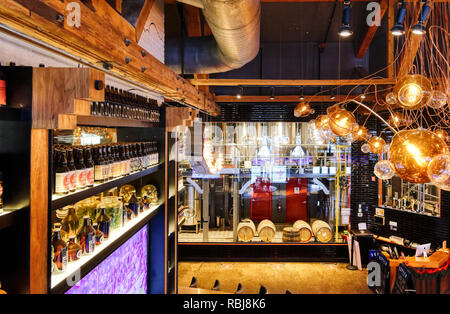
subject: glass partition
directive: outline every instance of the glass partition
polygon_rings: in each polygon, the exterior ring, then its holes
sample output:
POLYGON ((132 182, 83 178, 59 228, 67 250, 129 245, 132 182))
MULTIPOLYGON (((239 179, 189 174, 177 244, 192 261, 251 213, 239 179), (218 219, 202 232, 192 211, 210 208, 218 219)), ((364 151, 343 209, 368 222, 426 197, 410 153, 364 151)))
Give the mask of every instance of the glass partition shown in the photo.
POLYGON ((396 176, 391 179, 383 181, 380 188, 381 200, 383 206, 394 209, 419 214, 440 217, 440 190, 432 184, 414 184, 406 181, 396 176))
POLYGON ((179 181, 179 242, 270 242, 274 243, 291 242, 304 242, 335 243, 343 242, 343 235, 349 222, 350 186, 350 147, 348 143, 327 143, 322 140, 313 123, 260 122, 256 123, 216 123, 210 122, 178 133, 179 141, 178 149, 179 181), (196 151, 190 140, 199 137, 191 133, 201 129, 202 147, 201 152, 196 151))

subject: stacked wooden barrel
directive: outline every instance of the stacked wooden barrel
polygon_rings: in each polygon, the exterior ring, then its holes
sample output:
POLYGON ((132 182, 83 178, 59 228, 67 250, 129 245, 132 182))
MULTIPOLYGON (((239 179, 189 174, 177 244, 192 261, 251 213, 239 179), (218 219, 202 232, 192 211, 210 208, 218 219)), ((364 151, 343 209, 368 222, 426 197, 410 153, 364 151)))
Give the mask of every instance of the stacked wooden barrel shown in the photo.
POLYGON ((271 242, 274 237, 276 233, 276 229, 274 224, 271 220, 265 219, 260 222, 257 229, 258 235, 261 240, 265 242, 271 242))
POLYGON ((283 229, 283 234, 282 238, 283 242, 300 242, 300 231, 298 228, 290 227, 286 227, 284 228, 283 229))
POLYGON ((332 238, 333 236, 331 228, 327 222, 320 220, 316 220, 312 223, 311 227, 315 237, 317 241, 322 242, 329 242, 332 238))
POLYGON ((256 229, 255 225, 252 220, 248 219, 243 219, 239 224, 237 228, 238 239, 244 242, 248 242, 252 240, 252 239, 256 233, 256 229))
POLYGON ((293 225, 293 227, 299 229, 300 237, 300 242, 309 242, 311 239, 313 234, 310 225, 306 222, 302 220, 297 220, 293 225))

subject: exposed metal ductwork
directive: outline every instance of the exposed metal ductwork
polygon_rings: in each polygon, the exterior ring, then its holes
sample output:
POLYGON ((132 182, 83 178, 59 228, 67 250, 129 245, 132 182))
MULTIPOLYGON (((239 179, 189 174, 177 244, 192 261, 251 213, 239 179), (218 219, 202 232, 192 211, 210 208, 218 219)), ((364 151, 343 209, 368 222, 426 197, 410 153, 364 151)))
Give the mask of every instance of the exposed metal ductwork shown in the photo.
POLYGON ((242 67, 255 58, 258 53, 260 45, 260 0, 179 0, 185 3, 197 3, 196 7, 203 5, 203 13, 214 37, 186 38, 182 41, 178 39, 170 39, 166 41, 165 56, 165 64, 177 73, 192 74, 196 73, 203 74, 225 72, 242 67))

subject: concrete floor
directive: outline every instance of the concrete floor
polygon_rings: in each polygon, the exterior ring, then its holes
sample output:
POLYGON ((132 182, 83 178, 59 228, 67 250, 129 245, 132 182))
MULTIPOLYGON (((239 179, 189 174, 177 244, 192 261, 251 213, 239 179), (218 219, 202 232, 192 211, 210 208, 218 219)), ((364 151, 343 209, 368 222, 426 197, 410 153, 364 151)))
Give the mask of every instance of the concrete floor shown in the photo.
POLYGON ((228 262, 180 262, 178 266, 178 285, 188 287, 194 275, 198 281, 198 288, 210 289, 217 278, 220 282, 221 290, 233 293, 240 281, 244 289, 244 293, 258 293, 261 284, 265 286, 270 294, 285 293, 286 289, 295 294, 372 294, 371 290, 366 286, 367 270, 348 271, 344 263, 300 263, 238 262, 234 263, 228 262))

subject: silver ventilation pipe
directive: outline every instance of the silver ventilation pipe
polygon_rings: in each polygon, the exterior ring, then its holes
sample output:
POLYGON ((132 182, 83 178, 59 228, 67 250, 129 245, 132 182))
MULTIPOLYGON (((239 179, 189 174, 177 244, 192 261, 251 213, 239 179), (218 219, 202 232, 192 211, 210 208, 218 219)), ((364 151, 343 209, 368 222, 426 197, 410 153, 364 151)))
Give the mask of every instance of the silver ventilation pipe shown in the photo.
POLYGON ((206 74, 224 72, 239 68, 253 60, 259 52, 260 42, 260 0, 179 0, 185 3, 195 3, 198 8, 202 2, 203 8, 203 14, 212 32, 214 37, 184 38, 183 44, 178 38, 167 40, 165 52, 165 64, 177 73, 192 74, 206 74), (180 59, 184 51, 184 60, 180 59))

